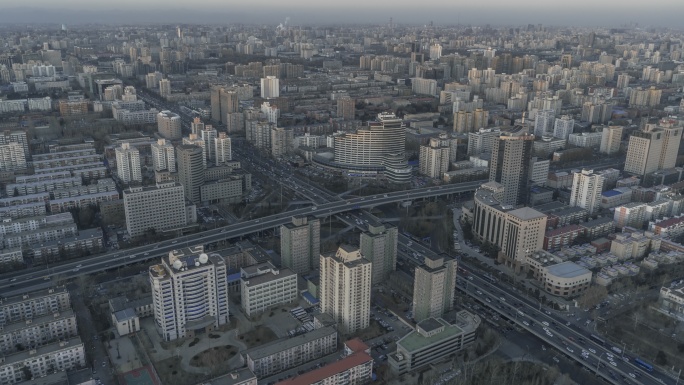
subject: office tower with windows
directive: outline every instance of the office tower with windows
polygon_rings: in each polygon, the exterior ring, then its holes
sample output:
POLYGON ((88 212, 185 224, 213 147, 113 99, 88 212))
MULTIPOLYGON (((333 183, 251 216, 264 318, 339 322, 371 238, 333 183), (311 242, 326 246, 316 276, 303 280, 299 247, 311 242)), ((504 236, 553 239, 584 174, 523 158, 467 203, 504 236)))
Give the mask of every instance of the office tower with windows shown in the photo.
POLYGON ((168 230, 180 229, 187 224, 185 197, 183 186, 175 182, 157 183, 155 186, 133 187, 128 188, 123 191, 124 209, 128 234, 133 237, 145 234, 148 230, 153 230, 159 233, 168 230))
POLYGON ((429 144, 420 146, 419 159, 419 169, 420 173, 431 178, 441 178, 443 174, 449 170, 451 148, 448 138, 445 134, 441 134, 439 138, 430 138, 429 144))
POLYGON ((205 169, 204 165, 205 159, 203 151, 201 147, 195 145, 183 144, 176 147, 176 156, 178 171, 178 180, 183 185, 186 199, 197 205, 201 202, 200 190, 205 181, 205 169))
POLYGON ((498 139, 494 141, 492 148, 492 154, 490 164, 490 173, 489 180, 500 183, 504 189, 504 195, 501 200, 501 204, 506 205, 517 205, 527 203, 529 192, 530 170, 530 161, 532 157, 532 151, 534 140, 534 135, 530 135, 526 130, 519 126, 517 126, 511 130, 502 131, 498 139))

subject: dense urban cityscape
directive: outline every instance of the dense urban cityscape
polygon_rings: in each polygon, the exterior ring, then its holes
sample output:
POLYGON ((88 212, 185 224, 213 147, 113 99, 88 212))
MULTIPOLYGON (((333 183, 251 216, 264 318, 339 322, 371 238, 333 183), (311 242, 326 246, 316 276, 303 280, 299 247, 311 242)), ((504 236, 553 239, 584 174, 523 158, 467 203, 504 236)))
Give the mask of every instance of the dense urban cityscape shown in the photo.
POLYGON ((680 384, 684 360, 684 32, 623 21, 614 27, 559 27, 539 23, 510 26, 398 22, 389 14, 383 24, 317 24, 285 15, 279 24, 57 24, 0 24, 0 385, 127 385, 600 384, 680 384))

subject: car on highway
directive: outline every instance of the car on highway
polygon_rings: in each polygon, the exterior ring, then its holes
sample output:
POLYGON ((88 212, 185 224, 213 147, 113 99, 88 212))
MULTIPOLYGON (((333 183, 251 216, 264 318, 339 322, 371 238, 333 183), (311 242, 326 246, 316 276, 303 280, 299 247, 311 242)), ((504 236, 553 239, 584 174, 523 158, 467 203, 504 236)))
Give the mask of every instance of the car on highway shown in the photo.
POLYGON ((588 349, 591 353, 596 354, 596 350, 595 350, 592 348, 588 348, 588 349))
POLYGON ((614 361, 609 361, 612 366, 617 367, 617 363, 614 361))

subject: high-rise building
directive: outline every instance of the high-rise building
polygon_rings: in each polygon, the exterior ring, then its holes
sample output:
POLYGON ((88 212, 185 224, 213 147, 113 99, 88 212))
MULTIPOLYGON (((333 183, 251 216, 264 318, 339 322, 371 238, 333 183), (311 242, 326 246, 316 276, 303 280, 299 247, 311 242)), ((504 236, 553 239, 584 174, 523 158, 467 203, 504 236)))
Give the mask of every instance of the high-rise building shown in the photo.
POLYGON ((542 159, 535 157, 531 158, 530 167, 531 171, 530 176, 530 181, 536 185, 545 186, 547 182, 550 166, 550 160, 546 159, 542 159))
POLYGON ((181 139, 182 135, 181 128, 181 119, 179 115, 167 110, 160 112, 157 116, 158 131, 160 135, 166 139, 172 140, 176 140, 181 139))
POLYGON ((191 133, 194 134, 200 135, 200 132, 205 129, 205 125, 202 121, 200 117, 195 117, 191 123, 191 133))
POLYGON ((128 142, 125 142, 115 149, 117 166, 117 175, 123 184, 128 184, 132 182, 142 182, 142 178, 139 151, 136 147, 132 147, 128 142))
POLYGON ((368 223, 368 230, 361 233, 360 238, 360 251, 363 256, 372 263, 372 284, 374 285, 385 281, 389 278, 391 273, 396 270, 398 233, 398 229, 394 226, 386 225, 372 221, 368 223))
POLYGON ((171 82, 167 79, 163 79, 159 81, 159 93, 161 96, 165 98, 171 95, 171 82))
POLYGON ((225 163, 232 161, 232 155, 231 138, 227 136, 227 134, 221 131, 216 139, 214 148, 215 156, 215 164, 218 166, 225 163))
POLYGON ((201 138, 200 138, 198 134, 189 134, 188 138, 183 138, 182 144, 187 145, 193 145, 198 147, 202 149, 203 167, 206 168, 207 162, 207 152, 206 142, 201 138))
POLYGON ((678 151, 682 134, 682 127, 676 120, 670 119, 663 119, 657 124, 647 124, 643 131, 633 132, 630 137, 625 164, 624 171, 630 173, 642 175, 651 173, 659 170, 671 168, 675 166, 678 151))
POLYGON ((400 154, 403 156, 405 152, 405 129, 402 120, 398 118, 392 113, 380 113, 376 121, 369 122, 367 127, 358 129, 356 133, 349 133, 334 137, 334 146, 335 162, 341 165, 352 167, 356 166, 367 166, 382 167, 386 155, 391 154, 400 154))
POLYGON ((436 44, 431 45, 429 51, 430 60, 437 60, 441 58, 442 52, 442 46, 438 43, 434 43, 436 44))
POLYGON ((155 171, 159 171, 166 170, 170 172, 176 172, 175 149, 171 143, 166 141, 166 139, 157 139, 159 140, 151 145, 151 149, 153 165, 155 171))
POLYGON ((456 280, 457 264, 456 260, 448 256, 441 256, 435 257, 431 256, 426 256, 422 265, 416 267, 415 271, 412 309, 413 313, 413 317, 416 322, 420 322, 425 319, 441 317, 445 313, 453 309, 456 284, 456 280))
POLYGON ((271 137, 270 143, 271 147, 271 155, 277 158, 285 155, 291 152, 293 148, 294 138, 294 132, 292 129, 288 129, 280 127, 272 127, 270 131, 271 137))
POLYGON ((560 118, 555 119, 553 134, 554 137, 563 139, 567 140, 569 135, 573 133, 574 125, 574 119, 567 115, 565 115, 560 118))
POLYGON ((131 187, 123 191, 124 208, 127 230, 130 236, 139 236, 152 229, 158 232, 182 228, 187 224, 185 197, 183 186, 175 182, 158 183, 154 186, 138 187, 131 187))
POLYGON ((355 100, 348 96, 343 96, 337 100, 337 117, 346 120, 354 120, 355 116, 355 100))
POLYGON ((212 127, 211 125, 207 125, 204 129, 200 131, 200 137, 204 144, 205 154, 207 162, 215 162, 216 160, 215 143, 217 135, 217 130, 212 127))
POLYGON ((297 274, 303 274, 313 269, 317 268, 320 260, 320 220, 314 217, 301 216, 292 218, 292 223, 288 223, 281 226, 280 230, 281 236, 281 261, 283 266, 289 268, 297 274))
POLYGON ((209 332, 229 322, 229 308, 227 270, 224 260, 218 255, 206 254, 203 246, 193 246, 183 249, 170 251, 167 257, 163 257, 160 264, 149 266, 149 276, 151 284, 155 323, 160 334, 165 341, 195 336, 196 334, 209 332))
POLYGON ((544 235, 546 228, 547 216, 540 212, 529 207, 524 207, 506 213, 506 219, 503 229, 503 238, 498 259, 507 266, 519 271, 526 263, 527 256, 543 248, 544 235))
POLYGON ((279 84, 279 78, 272 76, 268 76, 265 78, 261 78, 261 98, 264 99, 278 98, 280 89, 279 84))
POLYGON ((277 124, 280 116, 280 109, 275 105, 271 105, 270 102, 264 102, 261 107, 261 111, 268 121, 272 123, 277 124))
POLYGON ((366 260, 359 250, 348 245, 341 245, 335 254, 320 255, 320 281, 319 292, 321 312, 330 314, 344 333, 353 333, 369 326, 370 317, 371 277, 372 263, 366 260))
POLYGON ((21 144, 14 142, 0 145, 0 171, 13 171, 26 170, 27 164, 25 154, 21 144))
POLYGON ((214 86, 211 90, 211 120, 226 124, 227 114, 230 114, 239 112, 239 98, 238 93, 236 90, 219 86, 214 86))
POLYGON ((546 215, 531 208, 525 207, 516 210, 511 206, 502 204, 501 200, 504 196, 504 188, 501 184, 494 182, 488 182, 476 191, 474 197, 473 223, 472 227, 475 238, 481 242, 488 242, 498 247, 500 251, 498 260, 517 270, 525 264, 527 255, 543 248, 543 244, 546 224, 546 215))
POLYGON ((504 188, 504 196, 502 197, 501 204, 506 205, 515 205, 527 203, 529 192, 530 171, 529 166, 532 155, 534 136, 530 134, 520 126, 516 126, 514 129, 501 132, 500 136, 493 144, 490 165, 490 173, 489 180, 499 182, 504 188))
POLYGON ((538 137, 547 135, 553 125, 555 121, 555 110, 539 110, 536 114, 534 125, 534 135, 538 137))
POLYGON ((201 203, 200 189, 205 181, 205 169, 204 165, 205 159, 202 149, 198 146, 194 145, 183 144, 176 147, 176 156, 178 171, 178 180, 183 185, 186 199, 196 204, 201 203))
POLYGON ((614 154, 618 152, 620 148, 624 127, 620 126, 609 126, 603 128, 601 141, 600 148, 601 153, 609 154, 614 154))
POLYGON ((449 171, 451 145, 446 134, 440 134, 440 138, 430 138, 429 144, 420 146, 419 159, 419 169, 420 173, 431 178, 441 178, 444 172, 449 171))
POLYGON ((472 132, 468 134, 468 146, 467 155, 478 155, 484 153, 491 153, 492 151, 493 143, 497 140, 500 135, 500 130, 491 128, 487 129, 481 128, 476 132, 472 132))
POLYGON ((598 211, 600 207, 602 188, 603 190, 604 179, 602 175, 595 173, 591 170, 584 169, 580 172, 574 173, 570 200, 569 205, 584 208, 591 215, 598 211))

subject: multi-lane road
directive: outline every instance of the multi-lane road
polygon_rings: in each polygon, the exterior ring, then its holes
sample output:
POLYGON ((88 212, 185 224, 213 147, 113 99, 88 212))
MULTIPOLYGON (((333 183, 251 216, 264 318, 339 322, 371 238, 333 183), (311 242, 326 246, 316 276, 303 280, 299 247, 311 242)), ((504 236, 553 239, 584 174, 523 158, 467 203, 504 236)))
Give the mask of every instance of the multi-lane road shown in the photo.
POLYGON ((379 205, 473 191, 484 181, 475 181, 463 183, 418 189, 336 201, 312 206, 218 228, 196 234, 180 237, 167 241, 126 250, 107 253, 83 260, 51 266, 49 269, 20 271, 0 276, 0 290, 7 296, 54 285, 52 279, 66 279, 110 269, 129 264, 159 257, 176 248, 194 244, 208 244, 223 240, 234 239, 265 230, 275 228, 290 221, 292 216, 307 215, 322 217, 356 209, 372 208, 379 205))
POLYGON ((567 317, 559 316, 531 301, 523 295, 511 290, 504 285, 492 283, 486 276, 475 274, 471 271, 468 277, 460 277, 457 288, 475 299, 485 306, 514 322, 518 327, 527 331, 543 342, 536 349, 549 349, 554 348, 569 358, 578 362, 588 370, 602 376, 611 383, 618 384, 675 384, 676 380, 665 373, 656 370, 649 372, 636 365, 634 360, 636 356, 615 347, 606 340, 602 343, 592 339, 590 333, 569 323, 567 317))

